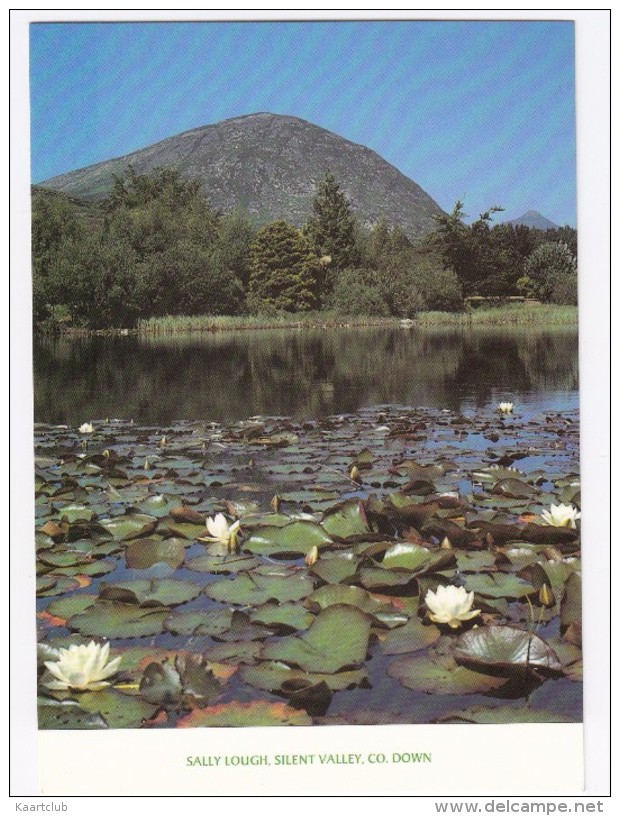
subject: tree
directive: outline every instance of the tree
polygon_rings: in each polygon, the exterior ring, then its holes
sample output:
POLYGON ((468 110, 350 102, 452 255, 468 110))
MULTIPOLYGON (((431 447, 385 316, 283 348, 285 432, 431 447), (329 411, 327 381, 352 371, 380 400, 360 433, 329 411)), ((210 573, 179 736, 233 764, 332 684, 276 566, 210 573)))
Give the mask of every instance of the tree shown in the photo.
POLYGON ((576 303, 577 289, 577 267, 576 260, 566 243, 545 242, 535 249, 524 264, 524 274, 534 285, 534 291, 541 300, 562 303, 576 303))
POLYGON ((258 232, 250 250, 248 305, 251 310, 256 312, 278 310, 294 312, 312 309, 317 305, 316 288, 321 269, 319 261, 312 251, 308 242, 300 231, 285 221, 281 220, 266 226, 258 232))
POLYGON ((333 285, 333 280, 336 273, 346 268, 355 267, 360 261, 356 235, 356 222, 349 201, 341 190, 333 175, 328 172, 318 187, 317 192, 312 204, 313 213, 308 219, 304 232, 317 257, 327 257, 331 259, 329 266, 324 266, 329 272, 322 283, 322 295, 326 295, 333 285))

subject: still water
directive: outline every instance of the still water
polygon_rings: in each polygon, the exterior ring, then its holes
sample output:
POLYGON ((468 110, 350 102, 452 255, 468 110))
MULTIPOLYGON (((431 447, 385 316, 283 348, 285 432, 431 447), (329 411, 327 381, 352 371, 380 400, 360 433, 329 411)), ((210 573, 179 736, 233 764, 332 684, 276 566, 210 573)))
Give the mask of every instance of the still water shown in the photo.
POLYGON ((299 419, 351 412, 370 405, 391 404, 445 408, 466 413, 505 400, 513 401, 526 413, 573 410, 578 406, 578 347, 576 327, 492 327, 304 329, 288 329, 190 334, 156 337, 118 337, 60 338, 36 340, 34 350, 34 397, 36 422, 76 425, 85 421, 109 417, 132 419, 137 423, 163 425, 183 419, 231 422, 258 414, 288 416, 299 419))

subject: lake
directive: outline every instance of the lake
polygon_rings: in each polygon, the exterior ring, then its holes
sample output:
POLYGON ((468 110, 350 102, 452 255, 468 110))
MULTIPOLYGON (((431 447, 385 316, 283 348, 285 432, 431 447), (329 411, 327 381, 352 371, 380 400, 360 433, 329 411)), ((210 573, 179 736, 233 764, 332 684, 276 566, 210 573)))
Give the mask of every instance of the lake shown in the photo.
POLYGON ((173 335, 36 339, 34 347, 34 410, 36 422, 76 425, 92 419, 120 417, 140 423, 164 425, 182 419, 203 419, 227 423, 256 415, 289 416, 299 419, 354 412, 370 405, 395 404, 449 409, 467 414, 503 400, 514 401, 522 412, 574 410, 578 405, 578 343, 576 327, 452 327, 285 329, 173 335))

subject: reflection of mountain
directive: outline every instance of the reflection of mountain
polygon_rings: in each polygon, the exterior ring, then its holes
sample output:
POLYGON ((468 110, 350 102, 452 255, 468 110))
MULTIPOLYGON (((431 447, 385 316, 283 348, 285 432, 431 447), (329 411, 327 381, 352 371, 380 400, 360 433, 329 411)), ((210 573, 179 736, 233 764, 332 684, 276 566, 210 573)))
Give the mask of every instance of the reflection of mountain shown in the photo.
POLYGON ((35 414, 37 421, 77 424, 95 418, 122 416, 144 423, 164 424, 179 419, 231 421, 257 414, 285 415, 307 418, 354 411, 363 406, 391 403, 459 409, 464 399, 479 406, 489 402, 496 390, 519 394, 573 391, 577 388, 577 331, 567 328, 544 332, 518 328, 464 330, 445 327, 425 330, 388 330, 375 328, 340 330, 282 330, 145 338, 118 338, 98 337, 74 340, 60 339, 38 343, 35 358, 35 414))

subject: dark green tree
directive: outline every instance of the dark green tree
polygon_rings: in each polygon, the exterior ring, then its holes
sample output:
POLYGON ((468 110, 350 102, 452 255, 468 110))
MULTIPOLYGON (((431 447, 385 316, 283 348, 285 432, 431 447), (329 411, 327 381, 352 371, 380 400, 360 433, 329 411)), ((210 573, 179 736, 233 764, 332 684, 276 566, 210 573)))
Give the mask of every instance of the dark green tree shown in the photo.
POLYGON ((318 279, 321 271, 320 263, 303 234, 296 228, 281 219, 264 227, 257 234, 250 251, 249 274, 248 306, 252 312, 286 311, 293 312, 314 309, 317 304, 316 292, 318 279))
POLYGON ((322 295, 327 294, 333 284, 334 277, 341 270, 357 266, 361 260, 358 246, 356 221, 347 198, 340 188, 334 176, 328 172, 318 187, 312 206, 313 211, 304 228, 304 233, 308 239, 313 250, 317 256, 330 259, 329 265, 323 267, 328 271, 322 284, 322 295))

